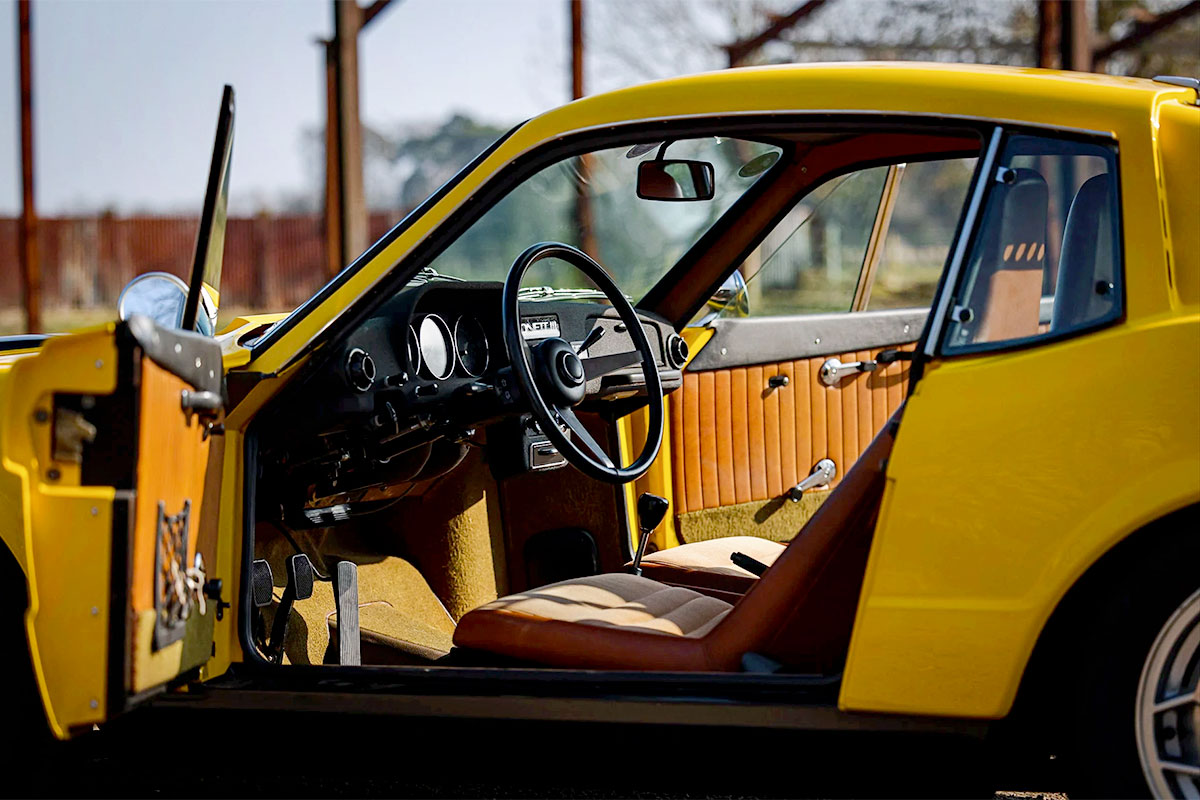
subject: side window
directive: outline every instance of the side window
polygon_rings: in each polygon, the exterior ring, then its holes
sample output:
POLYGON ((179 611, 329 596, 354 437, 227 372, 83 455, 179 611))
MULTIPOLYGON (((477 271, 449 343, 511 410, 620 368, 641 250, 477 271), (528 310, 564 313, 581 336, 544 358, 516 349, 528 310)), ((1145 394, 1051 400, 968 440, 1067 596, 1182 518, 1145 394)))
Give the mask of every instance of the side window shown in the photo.
POLYGON ((748 283, 750 315, 758 317, 850 311, 888 172, 888 167, 878 167, 847 174, 824 183, 806 196, 784 217, 739 268, 748 283))
POLYGON ((973 157, 911 163, 901 166, 896 178, 895 193, 883 246, 873 277, 866 287, 865 310, 874 310, 929 307, 932 303, 970 186, 977 159, 973 157))
POLYGON ((951 318, 941 346, 946 353, 988 349, 1049 335, 1057 335, 1097 327, 1118 318, 1122 312, 1119 218, 1115 150, 1101 145, 1029 135, 1008 136, 980 226, 954 298, 951 318))
POLYGON ((722 294, 696 317, 702 319, 718 307, 724 315, 766 317, 930 307, 974 172, 975 157, 874 167, 840 176, 818 187, 793 207, 738 269, 748 285, 743 289, 735 281, 722 288, 726 295, 741 293, 737 304, 725 302, 722 294))

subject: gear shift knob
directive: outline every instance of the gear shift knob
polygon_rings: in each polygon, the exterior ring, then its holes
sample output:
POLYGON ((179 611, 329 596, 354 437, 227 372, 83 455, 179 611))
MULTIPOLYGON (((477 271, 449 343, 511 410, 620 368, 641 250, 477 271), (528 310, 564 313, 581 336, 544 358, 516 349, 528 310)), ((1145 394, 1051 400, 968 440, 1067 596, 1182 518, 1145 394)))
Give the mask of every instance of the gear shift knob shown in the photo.
POLYGON ((639 496, 637 504, 638 523, 641 531, 651 532, 658 526, 664 517, 669 506, 669 502, 665 498, 646 492, 639 496))
POLYGON ((637 511, 640 534, 637 552, 632 565, 632 574, 641 575, 640 563, 644 555, 650 534, 660 524, 668 509, 669 503, 665 498, 646 492, 639 496, 637 504, 637 511))

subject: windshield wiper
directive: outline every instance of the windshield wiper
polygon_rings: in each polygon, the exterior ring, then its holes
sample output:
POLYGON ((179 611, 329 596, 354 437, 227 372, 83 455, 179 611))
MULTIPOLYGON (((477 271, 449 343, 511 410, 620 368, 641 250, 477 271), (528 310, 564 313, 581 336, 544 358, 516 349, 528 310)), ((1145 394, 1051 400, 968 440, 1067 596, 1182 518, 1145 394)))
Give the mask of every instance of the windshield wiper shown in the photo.
MULTIPOLYGON (((607 296, 600 290, 585 288, 557 288, 546 286, 535 286, 531 287, 522 287, 518 293, 518 299, 526 301, 533 301, 555 299, 595 299, 608 300, 607 296)), ((626 298, 632 301, 632 297, 626 295, 626 298)))
POLYGON ((427 266, 419 270, 409 281, 409 285, 421 285, 433 281, 462 282, 467 282, 466 279, 451 275, 439 273, 436 269, 427 266))

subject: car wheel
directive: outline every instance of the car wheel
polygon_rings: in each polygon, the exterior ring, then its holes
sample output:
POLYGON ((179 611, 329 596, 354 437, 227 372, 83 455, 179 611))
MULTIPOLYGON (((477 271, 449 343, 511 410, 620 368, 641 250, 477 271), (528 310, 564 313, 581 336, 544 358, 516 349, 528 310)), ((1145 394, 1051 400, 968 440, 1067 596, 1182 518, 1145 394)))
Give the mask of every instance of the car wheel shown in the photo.
POLYGON ((1200 798, 1200 699, 1200 591, 1196 591, 1180 605, 1161 627, 1145 659, 1137 691, 1135 732, 1139 758, 1147 784, 1156 796, 1200 798))
POLYGON ((1200 758, 1197 751, 1197 732, 1200 709, 1197 704, 1197 681, 1200 667, 1200 538, 1194 532, 1176 530, 1156 547, 1128 560, 1115 571, 1084 611, 1085 619, 1079 620, 1077 646, 1067 659, 1077 668, 1071 710, 1071 745, 1066 749, 1074 781, 1069 796, 1133 797, 1142 796, 1200 798, 1200 758))

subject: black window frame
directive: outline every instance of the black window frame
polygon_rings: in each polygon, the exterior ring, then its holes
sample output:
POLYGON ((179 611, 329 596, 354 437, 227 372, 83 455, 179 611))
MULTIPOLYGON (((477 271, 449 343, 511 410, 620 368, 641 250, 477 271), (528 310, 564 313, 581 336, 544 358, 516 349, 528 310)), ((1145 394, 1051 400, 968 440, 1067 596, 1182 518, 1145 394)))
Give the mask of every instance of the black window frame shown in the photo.
MULTIPOLYGON (((957 274, 953 276, 954 284, 944 305, 947 312, 939 322, 938 329, 930 332, 936 344, 932 355, 938 358, 955 358, 1038 347, 1095 332, 1121 323, 1126 319, 1127 302, 1120 161, 1120 151, 1116 137, 1096 133, 1085 134, 1003 124, 995 129, 1000 138, 989 176, 980 176, 986 184, 957 274), (1048 330, 1024 337, 948 346, 947 340, 954 321, 949 311, 957 305, 971 272, 970 266, 992 202, 997 170, 1002 169, 1009 145, 1014 136, 1030 137, 1083 144, 1106 151, 1114 209, 1110 222, 1112 226, 1114 269, 1113 276, 1114 312, 1093 321, 1061 331, 1048 330)), ((935 307, 942 303, 941 289, 935 300, 935 307)))

